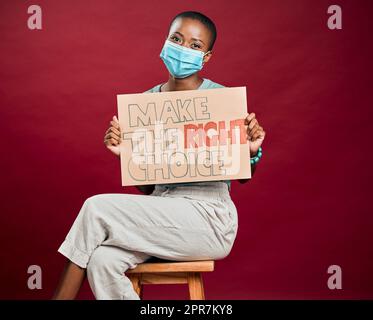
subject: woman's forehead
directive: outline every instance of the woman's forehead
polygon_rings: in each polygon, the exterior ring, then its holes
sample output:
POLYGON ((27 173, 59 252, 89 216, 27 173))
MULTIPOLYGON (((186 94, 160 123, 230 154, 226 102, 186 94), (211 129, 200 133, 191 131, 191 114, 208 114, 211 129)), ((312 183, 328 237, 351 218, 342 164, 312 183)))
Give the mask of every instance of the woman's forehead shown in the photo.
POLYGON ((172 24, 170 28, 169 34, 171 34, 177 32, 181 34, 186 38, 194 38, 201 39, 202 41, 210 39, 209 38, 209 31, 206 26, 205 26, 199 21, 195 19, 185 18, 177 18, 172 24))

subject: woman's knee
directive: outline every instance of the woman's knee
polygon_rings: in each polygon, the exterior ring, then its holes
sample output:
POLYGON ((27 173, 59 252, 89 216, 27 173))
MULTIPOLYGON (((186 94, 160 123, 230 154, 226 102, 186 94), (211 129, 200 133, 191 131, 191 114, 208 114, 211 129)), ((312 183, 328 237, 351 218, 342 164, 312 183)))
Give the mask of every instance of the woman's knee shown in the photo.
POLYGON ((89 207, 98 207, 107 203, 111 200, 111 194, 97 194, 87 198, 83 204, 89 207))
POLYGON ((91 219, 93 215, 94 216, 98 216, 99 217, 107 215, 109 211, 109 207, 110 203, 112 200, 112 195, 110 194, 98 194, 90 197, 86 199, 82 207, 82 213, 85 215, 89 215, 91 219))
POLYGON ((118 210, 118 205, 123 206, 124 203, 130 205, 133 198, 131 194, 107 193, 98 194, 88 197, 84 202, 83 206, 88 208, 88 210, 95 212, 113 212, 118 210))

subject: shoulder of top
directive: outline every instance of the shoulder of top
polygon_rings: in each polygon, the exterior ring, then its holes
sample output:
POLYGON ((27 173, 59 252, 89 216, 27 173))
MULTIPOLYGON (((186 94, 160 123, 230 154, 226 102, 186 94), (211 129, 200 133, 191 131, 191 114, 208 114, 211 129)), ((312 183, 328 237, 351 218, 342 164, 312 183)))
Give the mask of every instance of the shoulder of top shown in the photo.
POLYGON ((145 93, 158 92, 159 90, 159 88, 161 84, 159 84, 155 86, 150 89, 143 92, 141 93, 145 93))
POLYGON ((211 80, 206 78, 205 80, 207 81, 207 87, 210 88, 224 88, 225 86, 221 84, 215 82, 211 80))

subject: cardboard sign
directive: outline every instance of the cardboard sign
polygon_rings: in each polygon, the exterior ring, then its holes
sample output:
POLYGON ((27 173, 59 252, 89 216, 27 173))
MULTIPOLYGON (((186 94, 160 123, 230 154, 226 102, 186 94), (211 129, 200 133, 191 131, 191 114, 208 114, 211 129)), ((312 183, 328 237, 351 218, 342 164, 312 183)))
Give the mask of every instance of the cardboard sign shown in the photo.
POLYGON ((244 120, 247 114, 246 87, 211 89, 117 95, 118 109, 118 118, 121 130, 122 140, 120 148, 122 186, 138 185, 236 179, 251 178, 249 147, 244 120))

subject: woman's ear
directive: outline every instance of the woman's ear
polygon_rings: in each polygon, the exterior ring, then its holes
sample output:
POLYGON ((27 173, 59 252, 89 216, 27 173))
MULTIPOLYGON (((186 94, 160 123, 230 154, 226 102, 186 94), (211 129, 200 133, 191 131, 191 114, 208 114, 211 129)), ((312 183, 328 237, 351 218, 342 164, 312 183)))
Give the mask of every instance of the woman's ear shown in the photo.
POLYGON ((210 59, 212 55, 212 51, 210 49, 204 56, 203 60, 203 64, 207 63, 210 59))

